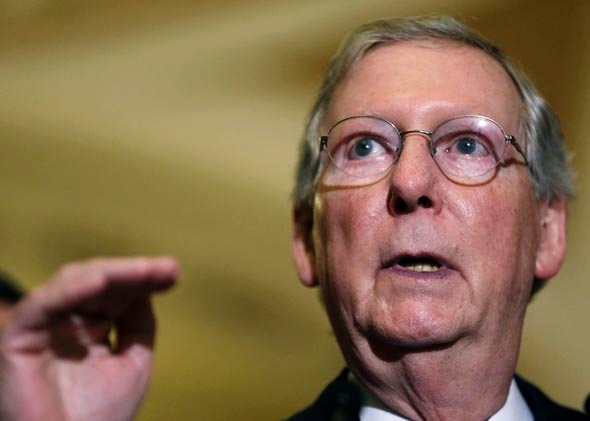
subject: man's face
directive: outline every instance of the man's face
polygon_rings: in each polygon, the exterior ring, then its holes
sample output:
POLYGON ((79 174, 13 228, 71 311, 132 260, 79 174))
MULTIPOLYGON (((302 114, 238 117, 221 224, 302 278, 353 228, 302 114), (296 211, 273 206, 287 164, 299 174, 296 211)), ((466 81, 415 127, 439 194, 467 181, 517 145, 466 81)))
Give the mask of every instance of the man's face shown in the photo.
MULTIPOLYGON (((300 279, 307 285, 319 284, 330 319, 345 354, 361 356, 384 344, 410 349, 485 342, 499 351, 516 348, 533 277, 548 278, 556 273, 563 259, 565 207, 535 201, 523 158, 510 145, 506 150, 507 165, 501 165, 493 177, 478 186, 461 184, 447 178, 432 160, 424 134, 406 135, 403 152, 391 171, 379 181, 359 187, 330 188, 319 183, 314 206, 312 242, 306 242, 304 229, 296 230, 294 256, 300 279)), ((358 115, 373 115, 388 119, 402 131, 418 129, 431 131, 444 120, 460 115, 477 114, 492 118, 523 144, 520 128, 521 101, 514 85, 499 64, 478 49, 445 43, 436 47, 407 42, 377 48, 366 55, 352 70, 336 91, 327 113, 323 133, 342 118, 358 115)))

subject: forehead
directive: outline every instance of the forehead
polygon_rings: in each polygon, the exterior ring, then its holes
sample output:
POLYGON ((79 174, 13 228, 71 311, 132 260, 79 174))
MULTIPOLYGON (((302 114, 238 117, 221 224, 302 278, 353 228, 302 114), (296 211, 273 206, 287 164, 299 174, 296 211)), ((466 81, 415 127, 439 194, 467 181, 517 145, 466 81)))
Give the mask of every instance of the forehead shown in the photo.
POLYGON ((466 114, 481 114, 500 122, 508 132, 517 130, 520 117, 521 99, 513 82, 500 64, 481 50, 465 45, 446 42, 417 42, 412 41, 378 47, 370 51, 355 64, 335 91, 327 111, 326 125, 331 125, 345 117, 353 115, 377 115, 388 119, 406 129, 405 125, 420 124, 422 129, 440 123, 443 119, 466 114))

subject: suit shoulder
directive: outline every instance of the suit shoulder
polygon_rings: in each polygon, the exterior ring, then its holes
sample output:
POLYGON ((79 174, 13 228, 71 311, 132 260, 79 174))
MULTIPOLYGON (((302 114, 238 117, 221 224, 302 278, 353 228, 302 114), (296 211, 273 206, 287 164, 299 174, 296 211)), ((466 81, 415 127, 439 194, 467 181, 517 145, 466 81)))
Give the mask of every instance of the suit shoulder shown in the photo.
POLYGON ((590 418, 582 412, 562 405, 554 401, 550 398, 536 386, 521 377, 517 376, 515 378, 520 391, 534 416, 535 420, 542 421, 558 420, 569 421, 586 421, 590 418))
POLYGON ((310 406, 296 413, 287 419, 289 421, 323 421, 338 416, 338 419, 349 420, 358 420, 358 415, 362 402, 361 394, 357 386, 348 381, 348 370, 346 369, 341 372, 339 376, 330 383, 310 406))

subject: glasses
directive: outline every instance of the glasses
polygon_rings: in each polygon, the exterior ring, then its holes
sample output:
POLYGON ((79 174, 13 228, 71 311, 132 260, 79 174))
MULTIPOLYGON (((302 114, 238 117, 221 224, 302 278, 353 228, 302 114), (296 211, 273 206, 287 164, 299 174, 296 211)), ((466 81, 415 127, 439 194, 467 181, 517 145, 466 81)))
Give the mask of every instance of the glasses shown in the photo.
POLYGON ((452 118, 443 122, 432 131, 418 130, 399 131, 395 125, 387 120, 373 116, 352 116, 339 121, 329 130, 327 135, 320 137, 320 152, 325 150, 333 164, 340 171, 326 170, 325 179, 329 184, 338 183, 355 184, 355 179, 362 180, 378 177, 389 171, 400 157, 404 144, 404 136, 416 133, 427 137, 430 153, 440 169, 449 176, 467 180, 488 174, 502 162, 507 144, 511 144, 523 157, 528 166, 526 156, 514 136, 506 134, 503 128, 495 121, 487 117, 476 115, 467 115, 452 118))

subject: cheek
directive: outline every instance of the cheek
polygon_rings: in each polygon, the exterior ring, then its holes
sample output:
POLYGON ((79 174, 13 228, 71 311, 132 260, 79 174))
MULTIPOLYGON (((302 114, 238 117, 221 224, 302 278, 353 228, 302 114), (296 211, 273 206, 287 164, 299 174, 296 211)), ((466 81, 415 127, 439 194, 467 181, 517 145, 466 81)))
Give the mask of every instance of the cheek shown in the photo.
POLYGON ((466 226, 471 228, 468 238, 463 237, 464 244, 469 244, 468 249, 477 250, 473 254, 472 271, 479 271, 483 278, 479 288, 492 289, 497 296, 513 295, 513 299, 526 295, 532 281, 536 251, 539 239, 538 220, 537 211, 530 189, 523 189, 516 185, 511 188, 492 187, 477 197, 473 197, 463 207, 463 214, 467 221, 466 226))
POLYGON ((365 188, 343 194, 339 192, 325 193, 316 207, 318 211, 316 216, 321 223, 317 233, 316 244, 319 242, 329 245, 329 253, 340 253, 346 250, 355 255, 361 250, 368 250, 375 240, 375 234, 379 229, 383 215, 383 211, 386 207, 383 200, 377 200, 378 195, 370 194, 369 189, 365 188))
POLYGON ((316 247, 316 264, 318 268, 319 281, 324 294, 337 294, 343 302, 358 301, 370 289, 373 279, 366 269, 374 262, 377 255, 376 249, 377 237, 382 221, 385 205, 376 199, 377 195, 373 194, 367 188, 349 192, 331 192, 322 194, 316 202, 314 219, 319 222, 314 226, 314 243, 316 247))

